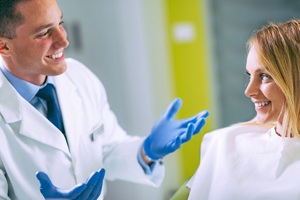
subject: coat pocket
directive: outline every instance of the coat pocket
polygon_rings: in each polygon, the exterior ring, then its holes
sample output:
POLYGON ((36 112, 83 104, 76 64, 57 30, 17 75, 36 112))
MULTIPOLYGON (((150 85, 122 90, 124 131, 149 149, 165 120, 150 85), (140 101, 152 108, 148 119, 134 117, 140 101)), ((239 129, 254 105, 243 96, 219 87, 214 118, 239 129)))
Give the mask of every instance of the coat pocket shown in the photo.
POLYGON ((104 125, 103 123, 97 126, 93 129, 92 130, 90 134, 90 138, 92 142, 96 141, 104 132, 104 125))

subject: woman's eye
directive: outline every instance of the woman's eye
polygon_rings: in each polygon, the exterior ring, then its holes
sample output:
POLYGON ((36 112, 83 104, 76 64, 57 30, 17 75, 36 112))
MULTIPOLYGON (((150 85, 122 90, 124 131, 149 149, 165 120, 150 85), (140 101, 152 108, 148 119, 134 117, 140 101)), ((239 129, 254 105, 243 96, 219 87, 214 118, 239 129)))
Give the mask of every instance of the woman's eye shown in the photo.
POLYGON ((260 75, 261 79, 265 81, 272 79, 272 77, 270 75, 263 73, 261 74, 260 75))
POLYGON ((252 75, 248 72, 245 72, 246 75, 249 80, 251 76, 252 75))
POLYGON ((251 78, 251 74, 249 72, 245 72, 246 80, 245 84, 246 88, 249 83, 251 78))

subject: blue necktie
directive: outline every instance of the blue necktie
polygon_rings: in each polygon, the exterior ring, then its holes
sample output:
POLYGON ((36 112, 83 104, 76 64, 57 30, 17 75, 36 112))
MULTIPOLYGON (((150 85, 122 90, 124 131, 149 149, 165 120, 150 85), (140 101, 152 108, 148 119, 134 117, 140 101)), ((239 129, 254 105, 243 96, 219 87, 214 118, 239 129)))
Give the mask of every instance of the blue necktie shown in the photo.
POLYGON ((54 86, 52 84, 48 83, 44 88, 40 89, 36 96, 37 96, 43 99, 47 102, 47 116, 48 120, 54 124, 62 133, 65 133, 63 124, 62 117, 60 109, 58 100, 56 95, 56 91, 54 86))

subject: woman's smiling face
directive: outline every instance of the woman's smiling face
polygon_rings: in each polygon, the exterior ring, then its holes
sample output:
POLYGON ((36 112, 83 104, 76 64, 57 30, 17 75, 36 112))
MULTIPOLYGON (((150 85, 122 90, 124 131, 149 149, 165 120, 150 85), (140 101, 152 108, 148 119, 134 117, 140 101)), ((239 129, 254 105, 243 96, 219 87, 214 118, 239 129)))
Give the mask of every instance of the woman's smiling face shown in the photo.
POLYGON ((253 103, 254 103, 257 114, 256 118, 258 123, 269 123, 278 121, 284 104, 285 99, 283 93, 275 82, 270 74, 269 74, 259 65, 257 53, 254 47, 251 47, 250 51, 249 51, 247 59, 246 70, 249 76, 249 83, 245 91, 245 95, 250 98, 253 103))

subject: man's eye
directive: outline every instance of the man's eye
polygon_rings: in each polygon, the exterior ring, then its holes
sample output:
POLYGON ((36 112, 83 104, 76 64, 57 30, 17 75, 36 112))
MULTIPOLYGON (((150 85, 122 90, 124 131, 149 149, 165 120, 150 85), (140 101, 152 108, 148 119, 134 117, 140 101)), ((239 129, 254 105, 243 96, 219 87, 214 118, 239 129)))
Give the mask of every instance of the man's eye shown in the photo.
POLYGON ((50 33, 52 31, 49 30, 45 32, 40 34, 36 37, 41 38, 47 37, 50 33))

